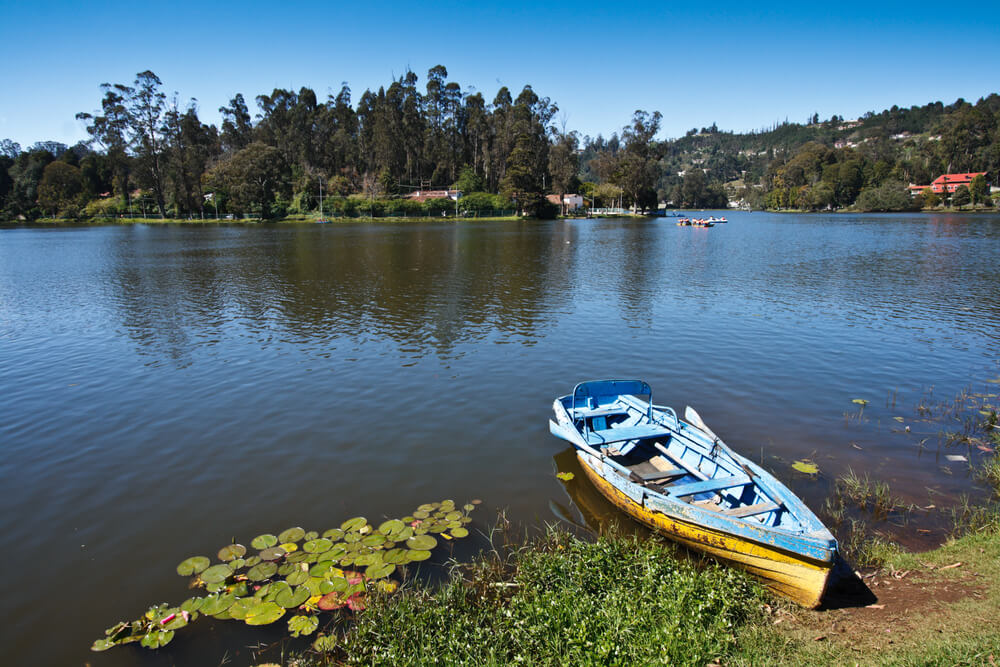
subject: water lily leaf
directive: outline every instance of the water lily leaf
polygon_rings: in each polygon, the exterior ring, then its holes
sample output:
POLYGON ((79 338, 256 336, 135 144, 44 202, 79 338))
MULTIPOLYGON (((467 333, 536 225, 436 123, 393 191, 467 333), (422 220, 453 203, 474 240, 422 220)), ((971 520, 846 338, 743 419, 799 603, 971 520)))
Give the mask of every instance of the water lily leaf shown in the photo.
POLYGON ((414 550, 428 550, 432 549, 437 545, 437 541, 435 538, 428 535, 418 535, 407 540, 406 544, 409 549, 414 550))
POLYGON ((176 569, 177 573, 182 576, 189 576, 200 573, 207 569, 211 562, 209 558, 202 556, 195 556, 187 559, 180 563, 176 569))
MULTIPOLYGON (((571 472, 560 472, 556 475, 558 479, 565 481, 570 481, 574 479, 575 475, 571 472)), ((466 508, 470 509, 475 506, 468 506, 467 504, 466 508)))
POLYGON ((107 650, 112 647, 116 645, 117 642, 106 638, 95 640, 91 647, 91 651, 99 652, 107 650))
POLYGON ((318 620, 315 616, 297 615, 289 619, 288 625, 291 636, 295 637, 306 636, 313 633, 318 628, 318 620))
POLYGON ((180 605, 180 609, 189 613, 193 613, 200 610, 206 598, 198 597, 193 597, 186 600, 180 605))
POLYGON ((237 597, 242 597, 247 595, 251 592, 247 581, 241 581, 230 587, 227 591, 237 597))
POLYGON ((340 527, 344 532, 358 531, 367 524, 367 519, 363 517, 354 517, 342 523, 340 527))
POLYGON ((343 539, 345 544, 352 544, 360 542, 363 536, 359 533, 353 531, 346 534, 343 539))
POLYGON ((386 536, 390 536, 397 532, 401 531, 405 528, 405 524, 397 518, 383 522, 378 528, 378 532, 386 536))
POLYGON ((293 527, 281 532, 278 536, 278 542, 281 543, 297 542, 303 538, 305 534, 305 530, 300 527, 293 527))
POLYGON ((254 549, 261 550, 275 546, 278 542, 278 538, 271 534, 264 534, 256 537, 252 540, 251 545, 254 549))
POLYGON ((427 519, 431 514, 430 512, 423 510, 418 510, 413 513, 413 517, 416 519, 427 519))
POLYGON ((299 563, 308 561, 311 555, 303 551, 297 551, 290 554, 286 554, 285 561, 289 563, 299 563))
POLYGON ((142 646, 151 649, 156 649, 166 645, 174 638, 174 631, 152 631, 143 636, 140 642, 142 646))
POLYGON ((426 560, 430 558, 431 554, 430 550, 410 550, 408 553, 408 560, 415 562, 426 560))
POLYGON ((329 652, 335 650, 338 642, 336 636, 332 635, 319 635, 312 645, 312 648, 318 652, 329 652))
POLYGON ((263 602, 249 609, 245 618, 246 625, 256 626, 269 624, 274 622, 281 618, 286 613, 286 609, 273 602, 263 602))
POLYGON ((244 620, 249 610, 261 602, 254 597, 247 597, 245 598, 238 598, 227 611, 233 619, 240 620, 244 620))
POLYGON ((345 531, 339 528, 336 528, 325 531, 322 535, 322 537, 329 539, 334 542, 336 542, 342 539, 344 535, 345 531))
POLYGON ((332 561, 337 560, 348 552, 344 545, 335 545, 332 549, 319 555, 318 562, 328 560, 332 561))
POLYGON ((213 616, 226 611, 234 604, 236 597, 231 594, 228 593, 219 595, 214 594, 205 597, 200 610, 205 615, 213 616))
POLYGON ((375 533, 366 536, 362 539, 361 543, 367 547, 380 548, 386 541, 386 537, 379 533, 375 533))
POLYGON ((291 553, 296 551, 299 549, 298 545, 294 542, 286 542, 278 545, 280 548, 284 549, 286 553, 291 553))
POLYGON ((263 581, 273 576, 277 571, 277 565, 272 562, 263 562, 250 569, 247 573, 248 578, 253 581, 263 581))
POLYGON ((303 604, 311 595, 309 588, 305 586, 299 586, 294 588, 288 587, 282 590, 275 596, 274 601, 279 605, 285 608, 294 608, 303 604))
POLYGON ((308 553, 321 553, 330 550, 334 543, 330 539, 324 538, 309 540, 303 544, 303 550, 308 553))
POLYGON ((273 546, 265 549, 260 552, 260 558, 265 561, 273 561, 278 559, 285 555, 288 552, 281 546, 273 546))
POLYGON ((815 474, 819 472, 819 469, 817 465, 808 461, 801 461, 797 460, 791 465, 794 469, 800 472, 808 474, 815 474))
POLYGON ((865 399, 854 398, 856 399, 852 399, 852 402, 863 406, 868 405, 869 401, 865 399))
POLYGON ((458 538, 463 538, 468 536, 469 532, 467 528, 461 527, 450 528, 451 537, 458 538))
POLYGON ((201 579, 207 583, 219 583, 225 581, 233 572, 229 565, 223 564, 217 564, 205 570, 201 573, 201 579))
POLYGON ((254 566, 260 563, 261 561, 260 557, 255 555, 247 558, 244 561, 244 566, 249 568, 254 566))
POLYGON ((366 569, 365 575, 370 579, 382 579, 390 575, 395 571, 396 565, 389 563, 377 563, 369 566, 366 569))
POLYGON ((226 585, 224 581, 220 582, 213 582, 205 584, 205 590, 210 593, 213 593, 221 591, 225 589, 226 585))
POLYGON ((310 541, 318 538, 320 534, 316 531, 307 531, 302 539, 305 541, 310 541))
POLYGON ((372 553, 370 554, 360 554, 354 558, 354 565, 361 567, 366 567, 377 563, 381 563, 382 561, 381 555, 377 553, 372 553))
POLYGON ((241 558, 246 554, 246 547, 240 544, 234 543, 221 548, 218 553, 218 558, 222 561, 226 562, 241 558))
POLYGON ((317 605, 319 609, 326 611, 330 611, 342 608, 346 605, 346 597, 343 592, 333 591, 322 596, 317 605))
POLYGON ((297 570, 286 576, 286 582, 292 586, 299 586, 307 581, 312 571, 297 570))

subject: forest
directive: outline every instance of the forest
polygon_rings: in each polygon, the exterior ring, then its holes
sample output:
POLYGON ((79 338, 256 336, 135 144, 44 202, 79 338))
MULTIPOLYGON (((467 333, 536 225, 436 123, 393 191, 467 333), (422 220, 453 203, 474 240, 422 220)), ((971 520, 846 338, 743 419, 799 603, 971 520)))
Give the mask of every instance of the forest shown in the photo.
POLYGON ((411 70, 376 91, 367 88, 355 103, 348 84, 322 102, 312 89, 278 90, 256 96, 254 112, 240 93, 220 109, 220 126, 202 122, 196 100, 182 101, 177 93, 168 96, 154 72, 139 72, 131 84, 100 84, 99 109, 77 113, 90 138, 71 147, 48 140, 24 149, 9 139, 0 140, 0 216, 7 220, 88 219, 115 217, 209 218, 221 215, 270 219, 327 212, 336 216, 434 215, 507 211, 544 218, 561 213, 545 196, 582 193, 588 206, 634 207, 637 212, 658 208, 722 208, 734 202, 745 208, 816 210, 899 210, 950 205, 991 206, 990 188, 1000 173, 1000 96, 993 94, 972 104, 962 100, 872 112, 852 121, 836 115, 822 121, 816 113, 803 123, 784 122, 746 134, 721 131, 714 123, 675 139, 657 140, 663 118, 659 112, 636 111, 628 123, 608 138, 581 136, 560 123, 558 105, 526 84, 516 97, 504 86, 489 100, 449 79, 445 66, 431 67, 422 86, 411 70), (985 171, 987 176, 948 201, 929 192, 911 198, 907 184, 928 184, 941 173, 985 171), (460 201, 407 199, 413 191, 450 188, 463 192, 460 201))

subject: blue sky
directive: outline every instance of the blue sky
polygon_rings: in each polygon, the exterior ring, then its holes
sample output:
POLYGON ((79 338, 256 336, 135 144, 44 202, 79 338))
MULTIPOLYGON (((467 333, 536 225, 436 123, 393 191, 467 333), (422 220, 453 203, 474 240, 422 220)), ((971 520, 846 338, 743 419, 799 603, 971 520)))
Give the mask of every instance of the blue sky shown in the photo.
POLYGON ((639 2, 635 3, 438 3, 431 5, 391 2, 212 3, 177 0, 173 3, 77 2, 0 0, 0 136, 27 145, 46 138, 72 144, 86 136, 74 113, 99 109, 101 82, 131 83, 137 72, 150 69, 182 100, 197 98, 202 120, 218 124, 217 108, 241 92, 255 112, 253 97, 276 88, 312 87, 322 99, 348 81, 356 101, 366 88, 377 89, 410 67, 424 84, 427 69, 441 63, 464 89, 481 91, 490 101, 502 84, 516 94, 526 82, 558 104, 567 127, 592 136, 618 131, 638 108, 664 114, 660 137, 678 137, 688 129, 717 123, 721 129, 743 131, 767 126, 777 120, 803 121, 814 112, 854 117, 866 111, 962 98, 972 101, 1000 89, 996 58, 1000 51, 1000 28, 984 3, 844 2, 777 4, 639 2))

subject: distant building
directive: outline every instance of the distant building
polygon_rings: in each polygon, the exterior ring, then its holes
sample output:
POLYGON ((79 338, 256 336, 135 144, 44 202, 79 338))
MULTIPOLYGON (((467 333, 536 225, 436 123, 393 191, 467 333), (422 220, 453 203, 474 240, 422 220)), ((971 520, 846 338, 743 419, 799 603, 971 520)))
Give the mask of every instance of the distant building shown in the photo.
MULTIPOLYGON (((565 206, 565 210, 569 211, 584 207, 584 201, 582 195, 576 194, 564 194, 562 201, 562 205, 565 206)), ((545 196, 549 202, 556 206, 560 206, 559 194, 550 194, 545 196)))
POLYGON ((945 174, 940 176, 932 182, 931 187, 935 193, 942 194, 946 189, 948 193, 954 193, 958 187, 964 185, 968 187, 974 177, 981 175, 985 176, 987 172, 975 172, 973 173, 945 174))
POLYGON ((459 199, 462 195, 461 191, 449 189, 445 190, 420 190, 407 194, 405 198, 423 203, 429 199, 439 199, 448 198, 454 200, 459 199))

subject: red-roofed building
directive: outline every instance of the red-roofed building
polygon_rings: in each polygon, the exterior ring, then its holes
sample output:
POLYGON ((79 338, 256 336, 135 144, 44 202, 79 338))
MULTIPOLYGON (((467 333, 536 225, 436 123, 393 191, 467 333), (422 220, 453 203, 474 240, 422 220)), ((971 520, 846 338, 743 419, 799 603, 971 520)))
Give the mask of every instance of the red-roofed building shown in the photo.
POLYGON ((968 187, 974 177, 981 175, 985 176, 987 172, 976 172, 973 173, 945 174, 940 176, 932 182, 931 186, 935 193, 942 194, 947 190, 949 194, 954 193, 958 187, 964 185, 968 187))
POLYGON ((448 189, 446 190, 420 190, 410 193, 405 196, 408 199, 414 200, 422 203, 430 199, 439 199, 448 198, 456 201, 462 194, 459 190, 448 189))

